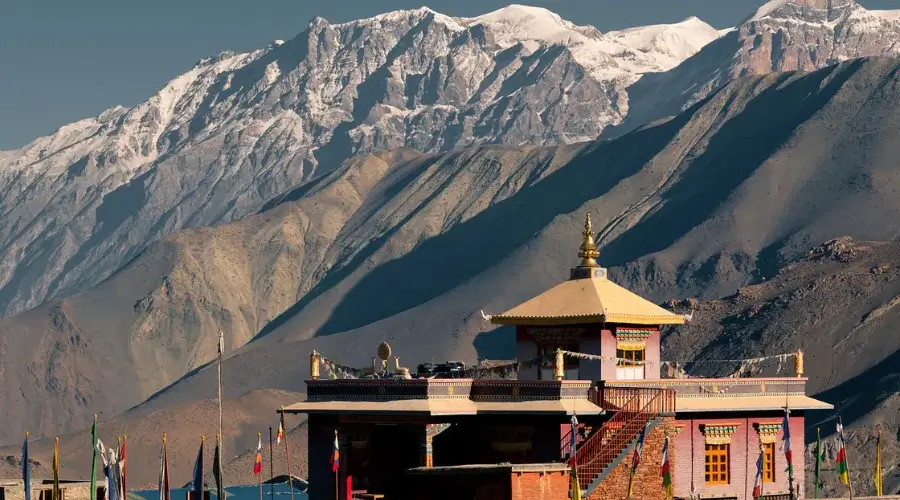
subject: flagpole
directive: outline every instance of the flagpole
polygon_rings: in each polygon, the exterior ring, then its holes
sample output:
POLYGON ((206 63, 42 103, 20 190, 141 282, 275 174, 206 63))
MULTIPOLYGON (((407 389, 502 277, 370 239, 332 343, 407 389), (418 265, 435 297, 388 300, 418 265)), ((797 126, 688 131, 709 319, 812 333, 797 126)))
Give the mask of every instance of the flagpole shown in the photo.
MULTIPOLYGON (((795 500, 797 499, 794 483, 793 466, 789 461, 788 468, 789 496, 791 500, 795 500)), ((786 400, 785 413, 785 421, 786 425, 790 425, 789 418, 790 413, 786 400)), ((791 445, 790 440, 793 436, 788 436, 787 442, 785 443, 786 449, 790 450, 791 445)), ((787 429, 784 429, 783 432, 787 431, 787 429)), ((792 456, 790 461, 792 462, 792 456)), ((774 462, 774 455, 773 460, 774 462)))
MULTIPOLYGON (((846 451, 846 445, 844 445, 844 452, 845 460, 847 468, 848 484, 850 500, 853 500, 853 490, 851 472, 849 466, 849 458, 846 451)), ((838 421, 841 427, 840 437, 842 442, 844 442, 843 435, 843 430, 842 419, 840 415, 838 417, 838 421)))
POLYGON ((97 449, 97 414, 95 414, 92 430, 92 458, 91 479, 90 488, 91 486, 90 499, 93 500, 97 500, 96 475, 97 449))
POLYGON ((881 430, 880 425, 876 429, 877 433, 876 442, 876 450, 875 471, 874 478, 876 490, 876 496, 881 497, 882 495, 882 481, 881 436, 881 430))
MULTIPOLYGON (((286 454, 286 458, 288 471, 289 486, 291 496, 291 500, 294 500, 293 480, 291 468, 290 454, 289 449, 287 435, 288 437, 288 432, 284 424, 284 438, 286 454)), ((281 406, 281 421, 284 422, 284 408, 285 407, 281 406)))
POLYGON ((816 461, 814 482, 815 492, 815 498, 819 497, 820 470, 821 464, 820 436, 820 428, 817 427, 817 439, 815 451, 816 455, 816 461))
POLYGON ((25 431, 25 438, 23 446, 23 456, 22 460, 23 464, 23 468, 22 472, 23 478, 24 496, 24 500, 31 500, 30 461, 28 451, 28 444, 29 432, 25 431))
POLYGON ((270 458, 270 498, 274 499, 274 469, 273 446, 272 428, 273 427, 269 426, 269 436, 270 458))
MULTIPOLYGON (((335 482, 335 498, 336 500, 340 500, 339 497, 339 468, 338 470, 334 470, 335 482)), ((338 439, 338 432, 336 428, 335 429, 335 439, 336 443, 338 439)))
MULTIPOLYGON (((764 457, 764 453, 763 444, 761 440, 761 436, 760 435, 759 444, 759 452, 762 457, 764 457)), ((763 493, 764 485, 765 481, 760 480, 760 499, 763 495, 763 493)), ((774 453, 774 444, 773 447, 773 452, 772 461, 774 462, 775 458, 774 453)), ((773 463, 773 467, 774 469, 774 465, 773 463)))
POLYGON ((60 500, 59 477, 59 439, 57 436, 55 439, 54 451, 53 464, 53 469, 54 477, 52 493, 53 500, 60 500))
POLYGON ((122 494, 123 490, 121 487, 121 438, 117 436, 117 447, 116 451, 117 457, 117 463, 116 465, 118 469, 119 475, 120 476, 116 486, 119 493, 120 500, 126 500, 122 494))
POLYGON ((224 460, 224 449, 223 445, 224 437, 223 430, 222 391, 222 363, 224 348, 224 333, 219 329, 218 350, 218 361, 217 365, 218 379, 218 411, 219 423, 218 421, 219 439, 217 442, 219 448, 220 456, 218 471, 222 485, 224 490, 224 477, 222 467, 222 463, 224 460))
MULTIPOLYGON (((260 500, 263 500, 262 479, 263 474, 261 468, 262 470, 262 460, 261 453, 258 452, 257 458, 261 461, 259 462, 260 468, 260 472, 258 476, 259 496, 260 500)), ((258 442, 261 441, 261 433, 258 432, 258 442)))
POLYGON ((120 450, 121 477, 122 491, 122 500, 127 500, 127 483, 126 479, 127 471, 126 453, 127 447, 127 435, 123 435, 122 446, 120 450))

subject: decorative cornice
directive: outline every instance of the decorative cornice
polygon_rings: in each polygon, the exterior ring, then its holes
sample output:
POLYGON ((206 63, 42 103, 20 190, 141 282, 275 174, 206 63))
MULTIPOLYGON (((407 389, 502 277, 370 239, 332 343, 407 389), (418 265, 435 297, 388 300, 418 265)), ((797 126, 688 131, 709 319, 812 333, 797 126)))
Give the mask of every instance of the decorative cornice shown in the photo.
POLYGON ((763 423, 761 422, 754 425, 759 435, 760 442, 769 444, 771 443, 775 443, 778 435, 782 428, 782 423, 763 423))
POLYGON ((734 423, 735 424, 728 423, 730 424, 705 424, 701 425, 701 432, 703 432, 707 444, 730 444, 732 434, 736 431, 740 424, 734 423))

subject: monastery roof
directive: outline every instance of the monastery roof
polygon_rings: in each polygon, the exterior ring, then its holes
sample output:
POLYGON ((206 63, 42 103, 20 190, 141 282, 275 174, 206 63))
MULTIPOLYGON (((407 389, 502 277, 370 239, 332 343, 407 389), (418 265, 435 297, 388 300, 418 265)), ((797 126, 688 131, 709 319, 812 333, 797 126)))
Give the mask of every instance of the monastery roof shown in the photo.
POLYGON ((608 280, 603 272, 601 276, 566 281, 502 314, 493 316, 490 321, 495 324, 552 324, 606 322, 622 323, 642 325, 664 325, 685 323, 683 316, 672 313, 626 289, 608 280))
POLYGON ((786 407, 795 410, 829 410, 834 408, 832 405, 804 395, 779 396, 775 395, 767 396, 749 395, 734 397, 676 397, 676 409, 677 413, 688 412, 727 411, 751 411, 780 410, 786 407))
POLYGON ((673 313, 608 280, 606 270, 596 263, 599 253, 594 242, 589 213, 585 220, 584 238, 579 254, 582 260, 579 266, 571 270, 570 279, 504 313, 492 317, 491 322, 495 324, 535 325, 607 322, 646 325, 684 324, 684 317, 673 313))

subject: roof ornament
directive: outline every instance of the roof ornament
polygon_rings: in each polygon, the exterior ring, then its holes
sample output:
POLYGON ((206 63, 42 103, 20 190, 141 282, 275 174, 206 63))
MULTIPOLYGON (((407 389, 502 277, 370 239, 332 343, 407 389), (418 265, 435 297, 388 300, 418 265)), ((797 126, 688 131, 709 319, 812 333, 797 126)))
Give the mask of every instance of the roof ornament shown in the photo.
POLYGON ((580 247, 580 250, 578 255, 582 260, 578 267, 599 267, 596 259, 600 256, 594 241, 591 220, 589 212, 586 215, 583 234, 584 238, 583 242, 580 247))
POLYGON ((480 310, 481 314, 482 317, 485 321, 490 322, 493 315, 489 314, 485 314, 483 310, 480 310))

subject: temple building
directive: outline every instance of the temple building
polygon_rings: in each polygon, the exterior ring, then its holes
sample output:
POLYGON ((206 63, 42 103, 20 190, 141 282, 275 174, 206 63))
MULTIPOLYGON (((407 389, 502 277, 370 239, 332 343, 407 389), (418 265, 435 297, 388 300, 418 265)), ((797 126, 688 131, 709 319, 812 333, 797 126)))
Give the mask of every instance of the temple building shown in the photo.
POLYGON ((308 414, 310 500, 365 498, 406 499, 570 499, 574 463, 582 499, 629 498, 629 485, 634 484, 630 498, 662 500, 667 497, 660 475, 664 448, 667 444, 674 498, 752 499, 758 459, 762 455, 762 497, 769 499, 802 498, 799 488, 803 483, 804 415, 807 410, 827 410, 834 407, 806 395, 801 351, 793 355, 795 376, 766 378, 662 378, 660 350, 661 329, 684 324, 685 318, 648 301, 609 280, 599 263, 589 215, 585 222, 579 265, 570 271, 569 279, 504 313, 488 317, 493 324, 515 326, 517 363, 488 370, 468 369, 460 378, 389 372, 390 346, 380 346, 382 365, 354 373, 356 378, 335 378, 334 364, 312 352, 306 400, 284 408, 288 413, 308 414), (793 477, 788 478, 785 454, 779 450, 787 414, 794 453, 793 477), (341 459, 336 473, 328 461, 337 438, 341 459), (487 374, 517 374, 515 379, 491 377, 487 374), (640 441, 640 459, 633 469, 633 457, 640 441), (320 370, 327 365, 330 377, 320 378, 320 370), (573 415, 578 429, 573 433, 573 415))

